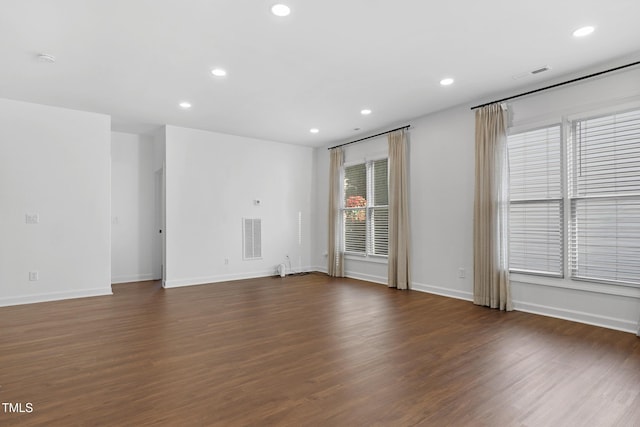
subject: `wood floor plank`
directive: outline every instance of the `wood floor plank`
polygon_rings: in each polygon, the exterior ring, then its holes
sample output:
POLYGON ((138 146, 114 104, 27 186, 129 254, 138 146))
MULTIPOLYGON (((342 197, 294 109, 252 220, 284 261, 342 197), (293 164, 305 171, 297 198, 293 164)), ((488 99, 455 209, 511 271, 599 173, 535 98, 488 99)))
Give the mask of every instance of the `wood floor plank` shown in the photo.
POLYGON ((0 402, 33 406, 32 413, 9 413, 0 406, 0 425, 93 426, 155 425, 218 426, 282 425, 288 426, 640 426, 640 340, 631 334, 519 312, 504 313, 457 300, 413 291, 405 292, 351 279, 332 279, 319 273, 302 276, 267 278, 164 290, 155 282, 114 285, 113 296, 0 308, 0 402))

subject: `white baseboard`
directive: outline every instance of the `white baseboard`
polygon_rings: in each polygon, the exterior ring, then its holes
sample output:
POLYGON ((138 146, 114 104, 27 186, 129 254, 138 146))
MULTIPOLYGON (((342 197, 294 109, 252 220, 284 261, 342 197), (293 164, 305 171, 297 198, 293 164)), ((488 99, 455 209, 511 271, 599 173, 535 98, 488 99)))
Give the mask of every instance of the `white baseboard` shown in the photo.
POLYGON ((616 318, 590 313, 546 306, 519 301, 513 301, 514 310, 566 320, 622 331, 636 334, 638 326, 636 322, 620 318, 616 318))
POLYGON ((274 275, 275 273, 271 268, 270 270, 257 272, 247 273, 226 274, 222 275, 198 277, 176 279, 164 280, 164 288, 172 288, 207 284, 238 280, 266 277, 274 275))
MULTIPOLYGON (((273 269, 264 270, 255 272, 243 273, 227 274, 211 276, 165 280, 163 282, 163 287, 168 288, 172 288, 207 284, 239 280, 248 279, 267 277, 276 275, 278 273, 273 269)), ((303 267, 301 268, 296 268, 294 273, 303 272, 315 271, 315 268, 311 267, 303 267)))
POLYGON ((147 273, 145 274, 124 275, 122 276, 113 276, 111 280, 112 284, 136 282, 154 280, 159 280, 159 277, 154 277, 154 273, 147 273))
POLYGON ((325 266, 313 266, 315 267, 310 267, 310 271, 315 271, 323 273, 328 274, 328 268, 325 266))
POLYGON ((0 299, 0 307, 18 305, 55 301, 88 297, 112 295, 111 287, 105 288, 88 289, 77 291, 56 292, 52 293, 28 295, 15 297, 3 298, 0 299))
MULTIPOLYGON (((379 284, 387 285, 387 277, 384 277, 355 272, 345 271, 345 277, 360 280, 366 281, 379 284)), ((315 271, 323 273, 328 274, 328 270, 326 266, 320 267, 322 266, 316 266, 310 267, 308 271, 315 271)))
POLYGON ((429 285, 414 282, 411 285, 411 289, 414 290, 438 295, 468 301, 473 301, 473 294, 469 292, 429 285))
POLYGON ((380 284, 387 285, 388 281, 387 282, 388 278, 386 277, 377 276, 360 273, 345 271, 345 277, 361 280, 375 283, 380 284))

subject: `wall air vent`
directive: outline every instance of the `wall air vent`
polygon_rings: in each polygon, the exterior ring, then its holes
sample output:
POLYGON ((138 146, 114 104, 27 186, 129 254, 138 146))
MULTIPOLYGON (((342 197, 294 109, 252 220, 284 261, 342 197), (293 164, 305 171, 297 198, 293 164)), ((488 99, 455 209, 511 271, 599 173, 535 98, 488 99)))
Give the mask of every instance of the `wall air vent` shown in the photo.
POLYGON ((261 249, 261 218, 243 218, 243 260, 254 260, 262 258, 261 249))

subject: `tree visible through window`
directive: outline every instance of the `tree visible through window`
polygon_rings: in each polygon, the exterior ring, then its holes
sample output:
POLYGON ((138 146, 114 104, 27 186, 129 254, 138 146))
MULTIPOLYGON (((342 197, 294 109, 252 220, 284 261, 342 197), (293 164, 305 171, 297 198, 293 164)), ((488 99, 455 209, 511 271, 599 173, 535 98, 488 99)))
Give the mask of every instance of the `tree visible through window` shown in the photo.
POLYGON ((379 255, 386 256, 388 252, 388 172, 387 159, 382 159, 345 167, 344 182, 344 206, 343 211, 345 252, 366 255, 379 255))

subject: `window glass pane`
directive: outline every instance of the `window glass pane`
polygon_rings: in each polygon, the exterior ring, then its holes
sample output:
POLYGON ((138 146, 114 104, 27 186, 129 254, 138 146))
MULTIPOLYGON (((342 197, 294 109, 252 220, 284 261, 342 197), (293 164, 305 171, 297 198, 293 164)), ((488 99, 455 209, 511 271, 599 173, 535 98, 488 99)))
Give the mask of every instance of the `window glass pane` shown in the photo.
POLYGON ((345 209, 344 212, 345 252, 366 253, 366 209, 345 209))
POLYGON ((366 164, 359 164, 356 165, 345 167, 344 188, 344 204, 346 208, 357 207, 362 207, 366 206, 367 189, 366 178, 366 164))
POLYGON ((559 124, 548 127, 508 136, 510 209, 509 226, 509 267, 511 271, 559 276, 563 275, 563 203, 561 153, 561 129, 559 124))
POLYGON ((510 230, 509 255, 509 265, 511 270, 522 272, 562 275, 563 270, 561 252, 562 254, 562 202, 558 200, 542 201, 515 203, 510 204, 509 224, 510 230))
POLYGON ((388 205, 388 163, 387 159, 372 162, 373 192, 372 206, 384 206, 388 205))
POLYGON ((572 140, 570 159, 571 218, 570 267, 572 277, 601 280, 640 285, 640 110, 636 110, 574 121, 572 125, 572 140))
POLYGON ((572 276, 579 278, 598 279, 636 284, 640 284, 640 197, 630 198, 578 199, 572 200, 572 231, 571 247, 572 257, 571 264, 572 276))
POLYGON ((388 255, 388 226, 389 216, 388 207, 382 208, 372 208, 371 219, 372 249, 372 253, 376 255, 388 255))
POLYGON ((594 195, 619 194, 640 193, 640 110, 589 119, 574 122, 573 129, 575 144, 572 155, 573 159, 572 177, 573 181, 573 196, 578 197, 594 195))
POLYGON ((562 198, 561 159, 561 140, 560 125, 550 127, 509 136, 508 141, 510 176, 509 175, 510 200, 554 198, 562 198))

